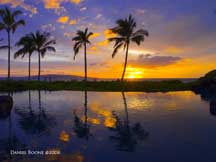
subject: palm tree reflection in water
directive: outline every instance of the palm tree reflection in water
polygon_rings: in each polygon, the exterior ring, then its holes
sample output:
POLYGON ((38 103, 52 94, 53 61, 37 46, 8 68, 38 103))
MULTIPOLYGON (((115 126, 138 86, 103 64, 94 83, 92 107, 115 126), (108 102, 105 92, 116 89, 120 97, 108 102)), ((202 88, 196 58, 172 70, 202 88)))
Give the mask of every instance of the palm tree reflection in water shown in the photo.
MULTIPOLYGON (((25 148, 25 145, 20 142, 16 135, 13 131, 12 120, 11 113, 13 106, 13 98, 10 96, 0 96, 0 122, 8 119, 8 136, 9 137, 0 139, 0 161, 3 161, 8 159, 12 159, 12 157, 10 153, 10 150, 14 150, 23 149, 25 148)), ((18 156, 17 157, 18 159, 18 156)))
POLYGON ((116 142, 116 149, 120 151, 124 151, 133 152, 135 151, 137 145, 144 140, 149 136, 149 133, 145 131, 142 127, 140 123, 138 123, 138 122, 132 125, 130 123, 126 97, 124 92, 122 92, 123 102, 124 100, 125 114, 126 118, 122 121, 118 115, 114 112, 113 113, 114 118, 116 119, 116 123, 114 128, 108 128, 112 131, 116 133, 115 135, 111 136, 110 135, 111 142, 112 140, 115 144, 116 142))
POLYGON ((74 114, 74 132, 76 133, 77 137, 82 138, 86 138, 84 139, 88 140, 90 136, 90 125, 88 123, 88 113, 87 102, 88 104, 87 96, 87 92, 85 89, 84 96, 84 120, 83 120, 79 117, 78 116, 75 111, 74 114))
POLYGON ((48 114, 42 106, 41 99, 41 92, 39 89, 38 94, 38 106, 39 112, 37 113, 33 111, 31 103, 31 91, 29 91, 29 100, 28 111, 24 106, 23 108, 19 108, 17 107, 15 111, 19 115, 20 119, 19 118, 19 123, 22 129, 26 131, 26 133, 31 134, 50 134, 51 130, 52 127, 56 125, 56 121, 54 117, 48 114))

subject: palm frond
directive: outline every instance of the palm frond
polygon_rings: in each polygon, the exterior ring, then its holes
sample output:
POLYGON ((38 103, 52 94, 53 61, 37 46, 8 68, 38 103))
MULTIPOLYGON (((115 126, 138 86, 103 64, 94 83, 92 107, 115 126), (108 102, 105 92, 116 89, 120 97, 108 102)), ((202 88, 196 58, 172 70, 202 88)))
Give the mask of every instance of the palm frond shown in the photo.
POLYGON ((47 46, 45 47, 40 50, 42 58, 43 57, 44 57, 47 51, 52 52, 56 52, 56 51, 55 47, 49 46, 47 46))
POLYGON ((23 59, 24 57, 27 52, 23 47, 22 49, 21 49, 16 52, 15 52, 14 56, 15 60, 16 58, 21 56, 23 59))
POLYGON ((84 31, 78 30, 75 37, 72 38, 72 41, 76 42, 75 43, 73 48, 74 52, 74 60, 76 56, 78 54, 80 49, 83 45, 90 44, 90 40, 89 39, 92 34, 93 36, 93 33, 92 32, 88 32, 88 28, 87 27, 84 31))
POLYGON ((44 47, 48 46, 52 44, 56 44, 56 40, 52 40, 48 41, 43 45, 44 47))
POLYGON ((5 24, 4 24, 0 22, 0 31, 4 29, 6 29, 6 28, 5 24))
POLYGON ((6 46, 0 46, 0 50, 7 49, 8 49, 8 46, 4 45, 6 46))
POLYGON ((24 57, 27 54, 31 55, 36 49, 33 38, 32 38, 30 34, 28 34, 22 37, 17 41, 15 45, 18 47, 20 47, 20 49, 14 54, 14 58, 16 58, 20 56, 24 57))
POLYGON ((140 29, 133 33, 133 36, 140 35, 147 36, 148 37, 149 36, 149 32, 148 31, 143 29, 140 29))
POLYGON ((14 33, 19 26, 25 26, 25 21, 24 20, 20 20, 16 22, 12 25, 12 32, 14 33))
POLYGON ((132 34, 131 41, 135 42, 138 46, 139 45, 142 44, 140 43, 144 41, 146 35, 148 38, 149 34, 147 30, 139 29, 141 30, 139 30, 132 34))
POLYGON ((143 43, 144 39, 144 36, 142 35, 138 35, 133 37, 130 39, 138 45, 140 45, 142 41, 143 43))
POLYGON ((82 40, 80 36, 76 36, 72 38, 72 41, 81 41, 82 40))
POLYGON ((14 17, 18 16, 22 14, 22 11, 18 10, 17 10, 12 13, 12 17, 14 17))
POLYGON ((114 49, 112 54, 112 58, 114 58, 116 54, 117 54, 119 49, 123 46, 124 46, 124 50, 125 49, 127 42, 127 40, 123 37, 112 37, 114 38, 109 38, 108 41, 111 42, 115 42, 114 46, 113 47, 114 49))
POLYGON ((108 41, 111 42, 115 42, 115 43, 114 47, 120 43, 122 42, 126 42, 125 38, 121 37, 112 37, 114 38, 109 38, 108 41))
POLYGON ((119 49, 124 45, 124 43, 120 43, 116 46, 115 47, 112 54, 112 58, 114 58, 116 54, 117 54, 119 49))
POLYGON ((87 40, 95 33, 91 32, 87 34, 87 40))
POLYGON ((40 32, 39 30, 34 33, 30 33, 29 35, 34 43, 34 51, 38 51, 41 55, 43 57, 44 57, 47 51, 54 52, 56 52, 55 47, 51 46, 52 45, 56 44, 56 41, 54 40, 50 40, 50 38, 51 34, 47 32, 40 32))
POLYGON ((117 54, 119 49, 123 46, 124 46, 124 51, 129 45, 131 41, 137 43, 135 44, 140 45, 144 40, 145 36, 149 36, 149 34, 147 30, 140 29, 135 32, 134 31, 137 25, 135 20, 131 14, 130 14, 128 18, 122 19, 118 19, 116 22, 116 26, 110 29, 113 33, 117 34, 117 37, 111 38, 108 39, 109 42, 115 42, 114 46, 113 47, 114 49, 112 54, 112 58, 117 54))
POLYGON ((79 52, 79 51, 83 44, 80 42, 76 42, 73 49, 74 49, 74 59, 73 57, 74 61, 76 56, 79 52))
POLYGON ((0 9, 0 16, 3 16, 4 14, 5 9, 4 11, 4 9, 0 9))

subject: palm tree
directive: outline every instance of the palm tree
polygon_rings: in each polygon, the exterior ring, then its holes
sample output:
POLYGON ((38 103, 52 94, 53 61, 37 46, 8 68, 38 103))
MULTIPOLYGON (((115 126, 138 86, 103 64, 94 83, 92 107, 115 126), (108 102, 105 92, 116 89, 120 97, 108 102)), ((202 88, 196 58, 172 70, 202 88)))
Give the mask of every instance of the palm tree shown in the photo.
POLYGON ((39 52, 38 53, 38 81, 40 81, 41 65, 41 56, 44 57, 47 51, 54 52, 56 52, 55 47, 51 46, 55 44, 56 44, 56 40, 50 38, 51 34, 46 32, 40 33, 42 32, 38 31, 35 33, 30 33, 29 35, 31 38, 34 44, 35 51, 39 52))
POLYGON ((122 82, 124 79, 126 68, 127 67, 128 53, 129 47, 131 42, 135 42, 138 46, 139 45, 144 41, 145 37, 145 36, 149 36, 148 30, 140 29, 136 31, 135 32, 136 24, 136 23, 134 19, 130 14, 129 17, 125 19, 120 19, 116 21, 117 26, 113 28, 109 29, 115 34, 117 34, 117 36, 112 38, 107 39, 111 42, 115 42, 113 49, 114 48, 112 55, 112 58, 114 58, 120 48, 124 47, 124 50, 126 50, 124 68, 123 73, 121 79, 122 82))
MULTIPOLYGON (((0 47, 0 51, 2 49, 7 49, 9 47, 5 45, 1 45, 0 47)), ((0 42, 4 41, 2 40, 4 39, 0 39, 0 42)))
POLYGON ((84 47, 84 54, 85 70, 85 83, 87 80, 87 51, 86 47, 87 49, 87 44, 91 44, 90 43, 89 39, 92 34, 93 36, 93 33, 92 32, 88 32, 88 28, 86 28, 85 31, 78 30, 75 37, 71 39, 73 40, 71 41, 75 41, 74 48, 74 60, 76 56, 79 52, 80 48, 82 48, 83 45, 84 47))
POLYGON ((16 46, 21 47, 14 55, 14 58, 16 58, 20 56, 21 56, 23 59, 25 55, 28 54, 29 62, 29 71, 28 69, 29 73, 28 80, 30 80, 31 74, 31 56, 34 51, 35 51, 35 47, 32 37, 30 35, 26 35, 22 37, 16 44, 16 46))
POLYGON ((7 7, 3 8, 5 9, 0 9, 0 18, 1 16, 0 24, 0 31, 2 30, 6 30, 8 38, 8 80, 10 80, 10 64, 11 42, 11 34, 15 33, 16 29, 20 26, 22 25, 23 26, 25 25, 25 21, 23 19, 19 20, 16 20, 18 16, 22 14, 23 13, 19 10, 12 11, 7 7))

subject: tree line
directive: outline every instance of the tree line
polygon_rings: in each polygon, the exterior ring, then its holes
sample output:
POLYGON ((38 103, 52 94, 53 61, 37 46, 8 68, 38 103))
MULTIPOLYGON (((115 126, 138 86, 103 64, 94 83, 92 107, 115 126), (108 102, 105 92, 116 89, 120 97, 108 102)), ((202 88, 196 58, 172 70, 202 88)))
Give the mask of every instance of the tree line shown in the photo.
MULTIPOLYGON (((125 52, 125 56, 123 72, 121 77, 121 81, 125 80, 124 79, 127 66, 128 58, 128 53, 131 43, 135 43, 139 45, 146 39, 144 38, 149 36, 149 31, 142 29, 136 30, 137 25, 135 19, 130 14, 128 18, 116 20, 116 26, 110 29, 115 36, 107 40, 114 43, 113 47, 112 58, 120 51, 118 50, 123 48, 125 52)), ((56 40, 52 38, 50 32, 42 32, 38 30, 36 32, 32 32, 23 36, 16 42, 15 46, 19 48, 14 54, 14 58, 28 56, 28 79, 31 80, 31 57, 33 53, 38 53, 38 81, 40 81, 41 71, 41 57, 43 58, 47 52, 56 52, 54 45, 56 44, 56 40)), ((11 78, 11 70, 10 66, 11 56, 11 38, 18 28, 26 25, 25 19, 19 19, 19 16, 22 15, 22 11, 18 10, 12 10, 7 7, 2 8, 4 9, 0 9, 0 31, 6 31, 7 35, 7 45, 3 46, 4 45, 0 46, 0 49, 8 49, 8 72, 7 79, 10 80, 11 78)), ((79 52, 81 48, 84 48, 84 68, 85 76, 84 80, 87 81, 87 46, 91 43, 90 39, 94 32, 90 32, 87 27, 85 30, 79 30, 76 32, 76 36, 71 39, 74 43, 73 49, 74 53, 74 59, 79 52)), ((0 38, 0 43, 2 40, 0 38)))

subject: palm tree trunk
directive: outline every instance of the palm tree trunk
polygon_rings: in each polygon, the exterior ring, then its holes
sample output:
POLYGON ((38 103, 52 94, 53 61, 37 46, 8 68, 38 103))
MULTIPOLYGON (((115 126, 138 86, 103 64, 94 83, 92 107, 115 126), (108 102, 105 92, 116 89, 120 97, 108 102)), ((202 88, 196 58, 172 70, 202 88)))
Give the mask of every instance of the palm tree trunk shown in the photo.
POLYGON ((30 81, 31 73, 31 54, 29 52, 29 72, 28 70, 29 74, 28 80, 30 81))
POLYGON ((87 101, 88 103, 87 98, 87 91, 85 90, 84 94, 85 92, 85 99, 84 103, 85 113, 84 112, 85 120, 85 126, 87 123, 87 101))
POLYGON ((122 95, 124 103, 125 110, 126 120, 127 128, 129 125, 129 120, 128 109, 126 97, 124 92, 122 92, 122 95))
POLYGON ((38 104, 40 112, 41 112, 42 107, 41 104, 41 92, 42 91, 38 90, 38 104))
POLYGON ((32 112, 33 114, 31 103, 31 90, 29 90, 28 98, 29 102, 29 109, 32 115, 32 112))
POLYGON ((10 31, 7 31, 8 37, 8 75, 7 79, 10 80, 10 51, 11 53, 10 48, 11 44, 10 39, 10 31))
POLYGON ((84 45, 84 55, 85 69, 85 83, 87 80, 87 56, 86 43, 84 45))
POLYGON ((38 81, 40 81, 40 75, 41 67, 40 56, 40 52, 38 52, 38 69, 39 67, 38 72, 38 81))
POLYGON ((127 45, 126 50, 125 60, 123 74, 122 75, 121 82, 123 82, 126 70, 128 57, 129 43, 128 41, 127 45))
MULTIPOLYGON (((85 130, 86 132, 87 128, 88 124, 87 126, 88 122, 87 124, 88 119, 87 112, 88 114, 87 103, 88 103, 87 96, 87 92, 85 89, 85 99, 84 104, 85 112, 84 113, 85 119, 84 124, 85 130)), ((88 136, 86 136, 86 139, 88 139, 88 136)))

